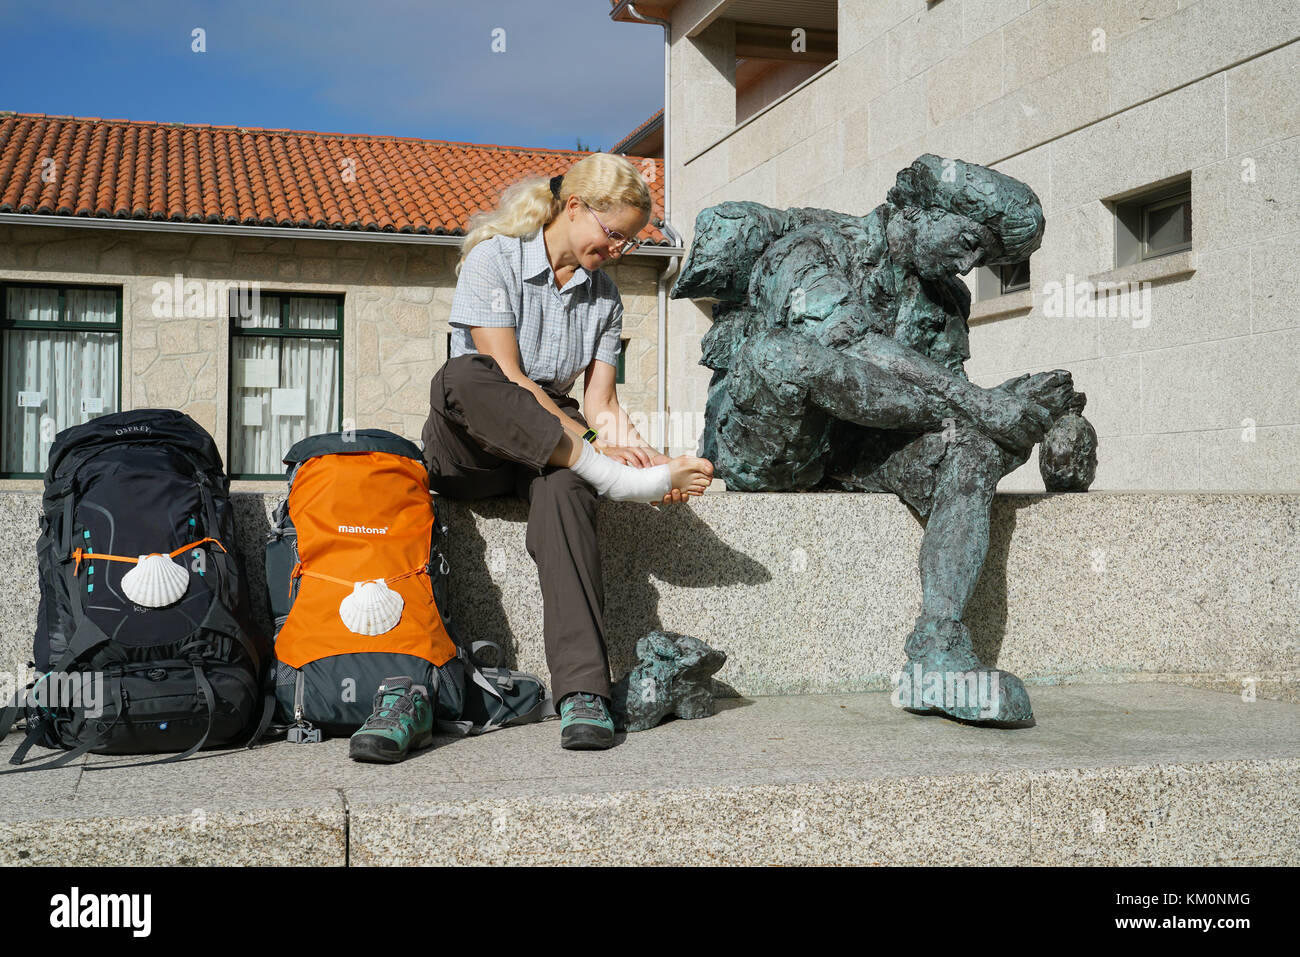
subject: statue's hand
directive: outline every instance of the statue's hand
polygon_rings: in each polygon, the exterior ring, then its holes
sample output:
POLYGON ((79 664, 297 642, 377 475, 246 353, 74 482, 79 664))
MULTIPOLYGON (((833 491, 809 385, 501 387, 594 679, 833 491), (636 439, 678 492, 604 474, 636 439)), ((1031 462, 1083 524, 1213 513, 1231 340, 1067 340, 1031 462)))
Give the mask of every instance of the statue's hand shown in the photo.
POLYGON ((1026 374, 1007 381, 996 387, 993 391, 1008 392, 1028 399, 1048 409, 1052 414, 1053 420, 1064 414, 1076 395, 1073 387, 1072 374, 1066 370, 1055 370, 1032 375, 1026 374))
POLYGON ((1051 426, 1055 417, 1053 411, 1030 398, 999 388, 988 391, 988 401, 979 422, 985 432, 997 443, 1017 455, 1026 455, 1033 445, 1041 441, 1051 426))
POLYGON ((1009 379, 995 387, 991 391, 998 391, 1018 393, 1021 386, 1031 376, 1027 373, 1012 379, 1009 379))

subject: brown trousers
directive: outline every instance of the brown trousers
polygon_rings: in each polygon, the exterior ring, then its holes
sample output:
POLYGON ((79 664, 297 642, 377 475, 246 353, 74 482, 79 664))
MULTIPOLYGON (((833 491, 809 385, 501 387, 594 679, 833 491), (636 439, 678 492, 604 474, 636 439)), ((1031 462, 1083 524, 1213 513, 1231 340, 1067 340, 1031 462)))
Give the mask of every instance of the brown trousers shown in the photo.
MULTIPOLYGON (((525 546, 537 565, 542 594, 544 642, 555 702, 577 690, 610 698, 610 675, 603 620, 604 593, 596 531, 596 493, 590 484, 565 467, 546 465, 565 428, 529 391, 509 380, 490 356, 473 354, 450 358, 431 380, 430 414, 421 433, 431 490, 453 499, 475 499, 514 493, 530 504, 525 546)), ((546 391, 566 415, 587 426, 575 399, 546 391)))

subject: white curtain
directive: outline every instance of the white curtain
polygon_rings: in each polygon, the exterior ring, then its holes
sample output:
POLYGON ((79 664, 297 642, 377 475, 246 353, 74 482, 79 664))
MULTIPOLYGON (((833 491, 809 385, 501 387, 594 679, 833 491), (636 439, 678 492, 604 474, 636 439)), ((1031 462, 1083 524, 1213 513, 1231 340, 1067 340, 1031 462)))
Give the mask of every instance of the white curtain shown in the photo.
MULTIPOLYGON (((3 412, 0 439, 0 470, 11 472, 41 472, 48 463, 48 451, 57 432, 103 414, 117 411, 119 375, 119 332, 59 331, 59 289, 44 287, 11 287, 6 290, 5 314, 7 319, 51 323, 51 329, 12 329, 4 331, 2 389, 3 412), (20 392, 31 404, 19 406, 20 392)), ((67 289, 66 321, 116 324, 116 290, 67 289)))
MULTIPOLYGON (((231 444, 231 472, 239 474, 280 474, 284 472, 283 457, 293 443, 310 435, 336 430, 339 402, 338 361, 340 341, 336 339, 315 339, 236 336, 232 352, 232 380, 233 424, 231 444)), ((289 297, 287 328, 301 330, 337 330, 337 303, 333 300, 289 297)), ((242 328, 280 328, 280 297, 261 295, 257 312, 239 321, 242 328)))

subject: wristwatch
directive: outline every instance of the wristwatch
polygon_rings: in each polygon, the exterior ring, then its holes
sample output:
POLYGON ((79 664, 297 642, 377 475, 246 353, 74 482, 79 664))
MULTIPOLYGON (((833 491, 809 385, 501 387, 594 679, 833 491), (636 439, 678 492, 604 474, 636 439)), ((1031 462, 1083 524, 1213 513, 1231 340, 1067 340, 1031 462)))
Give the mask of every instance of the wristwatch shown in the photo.
POLYGON ((594 429, 589 427, 583 435, 583 439, 588 442, 593 442, 597 439, 598 435, 597 431, 594 429))

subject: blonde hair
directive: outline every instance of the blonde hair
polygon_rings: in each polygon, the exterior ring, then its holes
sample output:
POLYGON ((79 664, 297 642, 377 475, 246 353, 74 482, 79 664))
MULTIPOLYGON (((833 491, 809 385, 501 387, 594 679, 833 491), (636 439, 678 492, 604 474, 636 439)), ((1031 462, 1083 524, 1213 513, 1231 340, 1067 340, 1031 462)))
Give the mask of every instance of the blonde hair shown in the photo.
POLYGON ((626 158, 606 153, 593 153, 576 162, 563 176, 558 199, 551 192, 548 176, 530 177, 516 182, 504 189, 496 210, 475 212, 469 219, 469 230, 461 246, 455 270, 457 276, 469 251, 477 244, 496 235, 517 236, 527 235, 551 222, 565 206, 570 196, 577 195, 595 211, 603 212, 622 205, 639 209, 648 222, 652 209, 651 193, 638 169, 626 158))

